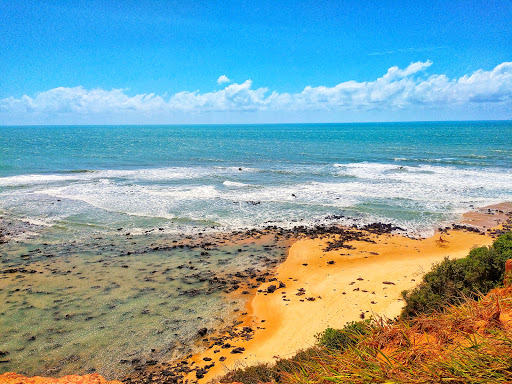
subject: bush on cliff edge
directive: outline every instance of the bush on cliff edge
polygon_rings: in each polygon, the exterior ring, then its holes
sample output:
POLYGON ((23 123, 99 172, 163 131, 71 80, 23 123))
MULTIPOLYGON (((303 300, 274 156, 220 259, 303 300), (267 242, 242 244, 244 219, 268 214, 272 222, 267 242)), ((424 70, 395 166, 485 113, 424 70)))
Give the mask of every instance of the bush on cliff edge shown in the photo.
POLYGON ((411 317, 421 313, 431 313, 451 304, 459 303, 465 297, 475 298, 480 294, 485 294, 502 283, 504 276, 506 260, 512 258, 512 233, 508 233, 501 236, 489 247, 481 247, 473 249, 466 258, 453 260, 447 258, 433 267, 432 271, 425 275, 421 284, 416 289, 401 292, 406 304, 402 312, 402 317, 411 317))
POLYGON ((360 321, 355 321, 348 323, 341 329, 328 328, 320 333, 315 335, 319 346, 333 350, 343 350, 351 346, 355 345, 358 340, 364 335, 370 332, 372 328, 370 319, 360 321))

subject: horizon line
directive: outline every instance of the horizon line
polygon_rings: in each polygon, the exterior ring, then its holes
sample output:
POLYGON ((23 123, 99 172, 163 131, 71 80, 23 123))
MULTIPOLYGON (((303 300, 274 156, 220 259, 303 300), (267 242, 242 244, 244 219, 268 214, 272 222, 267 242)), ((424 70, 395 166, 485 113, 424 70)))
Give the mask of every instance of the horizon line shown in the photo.
POLYGON ((242 126, 265 125, 337 125, 364 124, 386 124, 409 123, 439 123, 462 122, 512 122, 512 118, 506 119, 458 120, 411 120, 389 121, 364 121, 342 122, 313 122, 263 123, 196 123, 169 123, 147 124, 113 124, 109 123, 103 124, 35 124, 0 124, 0 127, 38 127, 61 126, 81 126, 85 127, 108 126, 124 126, 128 127, 133 126, 210 126, 242 126))

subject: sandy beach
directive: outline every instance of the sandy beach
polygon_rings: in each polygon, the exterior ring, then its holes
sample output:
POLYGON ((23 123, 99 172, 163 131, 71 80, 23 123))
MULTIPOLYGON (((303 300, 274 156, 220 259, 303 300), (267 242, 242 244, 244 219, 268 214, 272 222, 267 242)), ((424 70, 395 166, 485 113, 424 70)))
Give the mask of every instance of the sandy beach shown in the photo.
MULTIPOLYGON (((416 239, 394 234, 369 235, 372 241, 352 241, 347 244, 351 249, 324 251, 335 236, 324 236, 314 239, 303 238, 297 241, 290 247, 287 259, 277 269, 275 275, 276 280, 263 283, 250 302, 238 328, 251 327, 255 332, 248 336, 242 332, 240 337, 230 338, 229 347, 215 346, 191 359, 199 366, 215 363, 199 382, 203 383, 214 382, 228 369, 264 362, 272 362, 279 358, 290 357, 299 350, 315 345, 315 335, 329 327, 341 328, 348 322, 374 317, 395 318, 405 303, 401 298, 401 291, 415 287, 433 264, 442 261, 445 257, 456 258, 465 257, 471 248, 492 244, 493 238, 490 231, 485 234, 465 229, 444 231, 426 239, 416 239), (231 353, 236 347, 240 353, 231 353)), ((506 203, 475 210, 464 216, 462 223, 471 221, 473 227, 484 228, 497 227, 506 220, 506 213, 512 211, 512 204, 506 203)), ((194 372, 188 378, 196 379, 194 372)))

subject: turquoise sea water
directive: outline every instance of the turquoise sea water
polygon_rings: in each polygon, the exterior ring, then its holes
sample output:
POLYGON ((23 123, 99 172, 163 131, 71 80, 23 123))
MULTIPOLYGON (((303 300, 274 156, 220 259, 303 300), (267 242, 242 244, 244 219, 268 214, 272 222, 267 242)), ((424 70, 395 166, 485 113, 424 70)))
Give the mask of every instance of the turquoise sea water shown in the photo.
POLYGON ((380 220, 397 224, 413 232, 429 233, 440 222, 452 220, 473 205, 478 206, 512 199, 512 122, 419 122, 409 123, 165 126, 56 126, 0 127, 0 211, 4 216, 17 218, 43 225, 56 225, 76 228, 93 227, 104 230, 119 226, 142 230, 159 225, 170 231, 249 228, 272 224, 284 226, 332 221, 325 218, 334 215, 344 215, 364 221, 380 220))

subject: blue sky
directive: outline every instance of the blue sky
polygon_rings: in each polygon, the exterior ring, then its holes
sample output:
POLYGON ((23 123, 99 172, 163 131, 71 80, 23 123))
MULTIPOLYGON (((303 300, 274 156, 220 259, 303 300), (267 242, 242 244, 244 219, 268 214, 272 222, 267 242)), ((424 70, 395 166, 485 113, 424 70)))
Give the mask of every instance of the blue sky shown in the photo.
POLYGON ((188 123, 331 121, 376 121, 467 119, 512 119, 512 1, 498 1, 199 1, 8 1, 0 0, 0 124, 108 123, 188 123), (229 81, 217 82, 221 75, 229 81))

